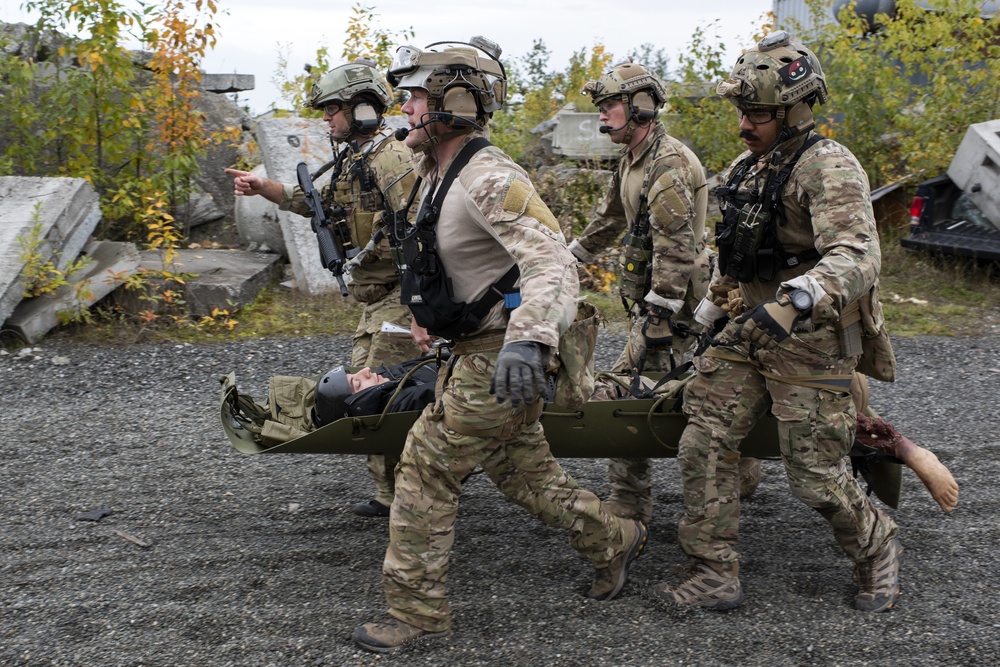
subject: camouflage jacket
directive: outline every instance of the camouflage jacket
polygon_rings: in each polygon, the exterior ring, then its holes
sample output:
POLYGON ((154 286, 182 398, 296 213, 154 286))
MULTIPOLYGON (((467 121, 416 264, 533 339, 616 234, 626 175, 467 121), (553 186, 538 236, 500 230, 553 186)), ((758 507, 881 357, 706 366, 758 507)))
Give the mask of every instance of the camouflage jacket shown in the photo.
POLYGON ((593 262, 597 251, 607 247, 622 235, 636 218, 645 183, 653 245, 652 270, 648 293, 643 297, 646 304, 667 308, 672 314, 681 311, 685 303, 693 307, 706 293, 708 278, 708 257, 705 242, 705 226, 708 198, 705 170, 696 155, 678 140, 667 134, 662 123, 656 122, 653 130, 640 147, 636 159, 632 160, 628 148, 624 149, 608 193, 597 212, 597 217, 570 246, 574 253, 582 261, 593 262))
MULTIPOLYGON (((412 171, 412 154, 406 146, 392 138, 388 130, 384 130, 359 146, 357 152, 348 147, 338 182, 325 185, 320 192, 325 202, 344 207, 353 242, 359 248, 365 248, 377 230, 389 221, 383 218, 386 207, 393 211, 402 209, 417 177, 412 171), (368 169, 364 175, 359 167, 368 169), (372 182, 364 183, 369 177, 372 182)), ((349 263, 346 281, 351 295, 363 303, 375 302, 388 293, 398 280, 394 263, 391 256, 388 238, 384 238, 377 245, 363 252, 359 260, 349 263)), ((284 196, 279 208, 306 216, 310 214, 299 185, 284 184, 284 196)))
MULTIPOLYGON (((788 253, 798 254, 814 248, 821 257, 780 271, 772 282, 741 283, 740 288, 746 306, 751 307, 797 288, 808 290, 814 299, 813 320, 817 324, 838 319, 845 307, 870 293, 880 324, 881 312, 877 297, 877 285, 881 259, 878 233, 876 228, 867 175, 853 154, 844 146, 832 140, 823 139, 806 150, 799 158, 781 192, 786 223, 776 225, 777 239, 788 253)), ((776 147, 786 161, 791 160, 808 138, 808 134, 790 140, 776 147)), ((760 169, 755 175, 745 178, 739 187, 741 191, 764 185, 765 171, 760 169)), ((748 150, 731 164, 729 174, 751 155, 748 150)), ((764 168, 776 172, 782 165, 769 164, 764 168)))
MULTIPOLYGON (((492 145, 478 152, 462 170, 452 184, 442 204, 436 231, 436 248, 446 274, 452 281, 455 301, 469 303, 477 300, 516 263, 520 271, 521 305, 513 310, 508 321, 502 301, 485 317, 478 333, 506 330, 505 342, 535 341, 555 349, 559 338, 576 316, 579 287, 574 258, 567 249, 558 222, 538 195, 524 170, 498 148, 492 145)), ((438 180, 430 177, 438 168, 432 152, 424 156, 416 168, 424 181, 421 198, 437 186, 438 180)), ((461 146, 484 133, 474 132, 463 138, 461 146)), ((442 175, 450 163, 440 165, 442 175)))

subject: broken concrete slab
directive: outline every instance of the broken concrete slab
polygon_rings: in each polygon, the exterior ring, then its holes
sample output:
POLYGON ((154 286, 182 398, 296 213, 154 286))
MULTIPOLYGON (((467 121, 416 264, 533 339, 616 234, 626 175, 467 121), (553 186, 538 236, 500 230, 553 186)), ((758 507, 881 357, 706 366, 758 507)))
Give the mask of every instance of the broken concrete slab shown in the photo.
POLYGON ((36 224, 40 227, 38 237, 42 241, 37 249, 42 261, 50 261, 59 270, 65 269, 79 254, 101 219, 99 196, 86 180, 78 178, 56 178, 0 176, 0 322, 4 322, 22 299, 25 286, 21 239, 27 240, 36 224))
POLYGON ((277 254, 235 250, 181 249, 173 265, 164 267, 162 253, 155 251, 143 251, 140 255, 140 264, 143 269, 151 271, 167 270, 176 273, 192 274, 196 277, 187 280, 183 288, 188 311, 194 317, 210 316, 215 308, 231 311, 250 304, 267 285, 280 279, 283 266, 282 258, 277 254))
POLYGON ((221 94, 254 90, 255 86, 255 76, 246 74, 235 74, 203 73, 201 81, 201 87, 206 91, 221 94))
MULTIPOLYGON (((256 126, 256 135, 268 177, 283 183, 297 183, 296 170, 298 163, 305 162, 311 173, 334 158, 333 148, 330 143, 328 126, 320 119, 290 118, 270 118, 259 120, 256 126)), ((338 283, 329 271, 322 266, 315 235, 307 218, 285 211, 276 211, 297 288, 310 294, 319 294, 339 291, 338 283)), ((323 180, 317 182, 317 187, 321 187, 323 180)))
POLYGON ((85 310, 120 286, 125 279, 136 271, 139 266, 139 253, 134 244, 108 241, 92 241, 85 246, 81 255, 90 259, 89 264, 67 277, 70 284, 61 286, 54 293, 24 300, 20 302, 4 325, 4 329, 13 332, 25 342, 30 345, 42 340, 47 333, 58 325, 62 316, 85 310))

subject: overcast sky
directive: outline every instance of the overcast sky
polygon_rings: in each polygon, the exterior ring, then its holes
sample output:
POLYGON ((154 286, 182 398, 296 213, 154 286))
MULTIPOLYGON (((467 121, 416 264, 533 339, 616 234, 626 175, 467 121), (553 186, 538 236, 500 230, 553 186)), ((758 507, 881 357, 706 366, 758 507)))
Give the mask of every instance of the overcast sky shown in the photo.
MULTIPOLYGON (((418 2, 398 0, 365 0, 361 5, 374 7, 379 27, 394 33, 412 28, 416 35, 407 42, 417 46, 448 39, 466 40, 479 33, 497 42, 503 48, 505 60, 525 55, 538 38, 551 50, 550 69, 563 70, 573 52, 601 43, 618 58, 646 42, 666 50, 673 68, 677 63, 676 55, 687 45, 695 28, 718 21, 718 32, 733 60, 750 42, 753 28, 772 7, 772 0, 665 0, 629 3, 584 0, 462 0, 447 2, 418 2)), ((280 100, 272 80, 277 65, 279 46, 287 47, 290 76, 298 75, 305 63, 314 61, 317 47, 328 44, 333 63, 338 61, 353 0, 217 0, 221 13, 216 17, 221 30, 217 47, 204 61, 205 72, 254 74, 257 88, 240 95, 255 113, 261 113, 280 100)), ((34 18, 20 9, 23 0, 0 0, 0 19, 7 22, 31 22, 34 18)))

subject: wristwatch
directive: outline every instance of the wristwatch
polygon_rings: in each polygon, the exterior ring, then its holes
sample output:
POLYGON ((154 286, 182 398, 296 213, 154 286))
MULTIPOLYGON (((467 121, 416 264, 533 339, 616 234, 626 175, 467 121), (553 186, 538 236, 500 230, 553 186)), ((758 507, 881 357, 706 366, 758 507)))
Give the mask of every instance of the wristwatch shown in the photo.
POLYGON ((795 289, 790 292, 787 295, 793 308, 802 316, 810 316, 813 306, 813 298, 809 292, 803 289, 795 289))

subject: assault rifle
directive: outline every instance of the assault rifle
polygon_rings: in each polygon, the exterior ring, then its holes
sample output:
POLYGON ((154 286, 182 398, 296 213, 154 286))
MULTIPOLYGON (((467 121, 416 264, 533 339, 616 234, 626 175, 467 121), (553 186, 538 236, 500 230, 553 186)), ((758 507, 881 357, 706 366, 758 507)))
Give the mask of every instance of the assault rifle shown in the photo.
POLYGON ((346 297, 348 293, 343 276, 347 260, 355 256, 358 252, 352 241, 346 222, 346 212, 341 206, 333 206, 328 217, 319 193, 314 186, 313 180, 305 163, 301 161, 297 166, 297 178, 312 216, 311 227, 317 237, 322 265, 333 273, 339 284, 342 295, 346 297))

